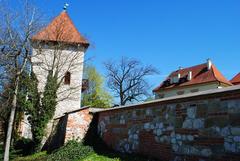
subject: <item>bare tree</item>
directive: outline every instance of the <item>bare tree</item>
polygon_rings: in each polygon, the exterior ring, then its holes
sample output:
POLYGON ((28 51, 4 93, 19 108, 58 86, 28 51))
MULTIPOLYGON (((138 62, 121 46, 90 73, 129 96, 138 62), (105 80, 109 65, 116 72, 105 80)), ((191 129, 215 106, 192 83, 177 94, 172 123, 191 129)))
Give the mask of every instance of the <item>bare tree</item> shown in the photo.
MULTIPOLYGON (((52 72, 54 76, 58 78, 58 84, 59 88, 58 93, 58 103, 67 99, 74 99, 80 97, 79 93, 81 85, 78 81, 72 85, 67 87, 62 85, 67 72, 80 74, 82 67, 84 52, 88 48, 88 43, 80 43, 77 41, 71 41, 79 39, 75 35, 71 35, 73 28, 70 28, 70 32, 66 26, 65 21, 59 20, 59 23, 55 23, 52 30, 44 36, 44 40, 39 39, 34 39, 33 35, 43 26, 42 16, 39 11, 26 0, 22 4, 24 9, 18 12, 12 10, 11 7, 2 7, 0 14, 1 19, 0 26, 0 69, 1 73, 0 78, 0 90, 10 79, 13 83, 13 92, 11 100, 11 110, 9 119, 5 145, 4 161, 9 161, 9 152, 12 135, 12 131, 14 124, 14 119, 17 107, 17 96, 19 92, 19 87, 20 79, 24 71, 31 69, 37 71, 39 82, 39 86, 40 92, 43 92, 44 86, 46 83, 48 73, 52 72), (31 50, 33 46, 35 50, 31 50), (36 64, 32 64, 33 61, 36 64)), ((76 81, 74 79, 70 81, 76 81)))
POLYGON ((27 64, 31 54, 30 43, 30 38, 36 31, 40 21, 39 20, 40 16, 38 16, 38 13, 34 7, 30 5, 26 0, 23 4, 23 10, 17 12, 6 6, 1 8, 1 13, 0 18, 1 16, 0 37, 0 59, 1 77, 1 81, 2 85, 11 79, 13 83, 13 92, 11 102, 11 110, 8 123, 8 128, 6 137, 4 157, 4 161, 9 161, 9 151, 11 142, 13 125, 14 125, 14 119, 16 111, 17 105, 17 97, 19 88, 19 84, 20 78, 23 72, 26 68, 27 64))
POLYGON ((146 77, 157 73, 156 69, 150 65, 146 66, 143 66, 140 61, 133 59, 125 58, 123 56, 119 63, 111 61, 104 63, 107 71, 107 76, 108 80, 107 84, 109 88, 113 91, 116 97, 119 97, 120 101, 120 105, 124 105, 130 102, 137 101, 141 101, 144 97, 148 95, 149 87, 149 85, 146 80, 146 77))

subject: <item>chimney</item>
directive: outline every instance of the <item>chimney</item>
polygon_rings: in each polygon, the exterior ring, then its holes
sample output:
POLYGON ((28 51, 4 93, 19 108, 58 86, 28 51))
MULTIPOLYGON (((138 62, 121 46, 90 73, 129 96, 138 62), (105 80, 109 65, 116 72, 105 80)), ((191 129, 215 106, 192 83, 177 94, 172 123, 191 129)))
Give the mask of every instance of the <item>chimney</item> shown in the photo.
POLYGON ((181 78, 181 74, 179 72, 177 76, 178 78, 179 80, 181 78))
POLYGON ((192 80, 192 71, 189 71, 188 74, 187 80, 189 81, 192 80))
POLYGON ((207 59, 207 66, 208 70, 211 70, 212 65, 212 61, 209 59, 207 59))

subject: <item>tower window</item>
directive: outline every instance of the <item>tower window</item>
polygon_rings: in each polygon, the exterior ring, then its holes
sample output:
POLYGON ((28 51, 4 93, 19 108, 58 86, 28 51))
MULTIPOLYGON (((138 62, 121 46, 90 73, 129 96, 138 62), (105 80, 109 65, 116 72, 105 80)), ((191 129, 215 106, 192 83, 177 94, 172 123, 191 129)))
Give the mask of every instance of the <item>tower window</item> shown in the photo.
POLYGON ((70 85, 71 79, 71 73, 70 72, 67 72, 65 73, 64 82, 65 85, 70 85))

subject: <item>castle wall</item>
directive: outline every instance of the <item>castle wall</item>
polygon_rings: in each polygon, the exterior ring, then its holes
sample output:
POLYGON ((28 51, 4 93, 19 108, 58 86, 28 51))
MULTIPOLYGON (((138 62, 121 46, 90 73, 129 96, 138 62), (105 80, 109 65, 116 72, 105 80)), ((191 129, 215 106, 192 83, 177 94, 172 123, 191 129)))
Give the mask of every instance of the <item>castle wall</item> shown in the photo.
POLYGON ((147 103, 140 104, 112 109, 107 110, 97 113, 98 117, 98 131, 99 135, 109 147, 124 153, 135 153, 152 157, 164 160, 186 160, 203 161, 208 160, 235 161, 240 160, 240 85, 233 87, 227 87, 223 89, 212 90, 174 97, 158 100, 147 103))

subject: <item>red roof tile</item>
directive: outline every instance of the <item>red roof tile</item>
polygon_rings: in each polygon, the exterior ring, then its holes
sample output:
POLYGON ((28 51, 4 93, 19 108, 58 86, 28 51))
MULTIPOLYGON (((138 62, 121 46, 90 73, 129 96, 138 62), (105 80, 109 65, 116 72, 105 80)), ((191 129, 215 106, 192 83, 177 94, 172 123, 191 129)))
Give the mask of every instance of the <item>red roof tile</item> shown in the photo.
POLYGON ((155 92, 156 92, 162 89, 168 89, 186 86, 198 84, 213 82, 220 82, 228 85, 232 85, 220 72, 213 64, 210 70, 208 70, 206 62, 205 64, 198 65, 191 67, 175 71, 170 74, 165 81, 160 84, 160 86, 159 86, 152 91, 155 92), (178 75, 180 73, 182 81, 181 81, 178 83, 174 83, 166 85, 166 83, 165 82, 169 80, 173 77, 178 75), (189 81, 187 80, 188 72, 191 71, 192 71, 192 79, 189 81))
POLYGON ((42 29, 42 30, 32 37, 32 40, 47 41, 56 41, 68 43, 81 44, 88 46, 89 44, 85 38, 79 33, 77 29, 74 25, 72 21, 66 11, 64 11, 60 13, 60 15, 53 19, 53 20, 49 25, 42 29))
POLYGON ((240 73, 239 73, 231 80, 229 81, 233 84, 236 85, 240 84, 240 73))

